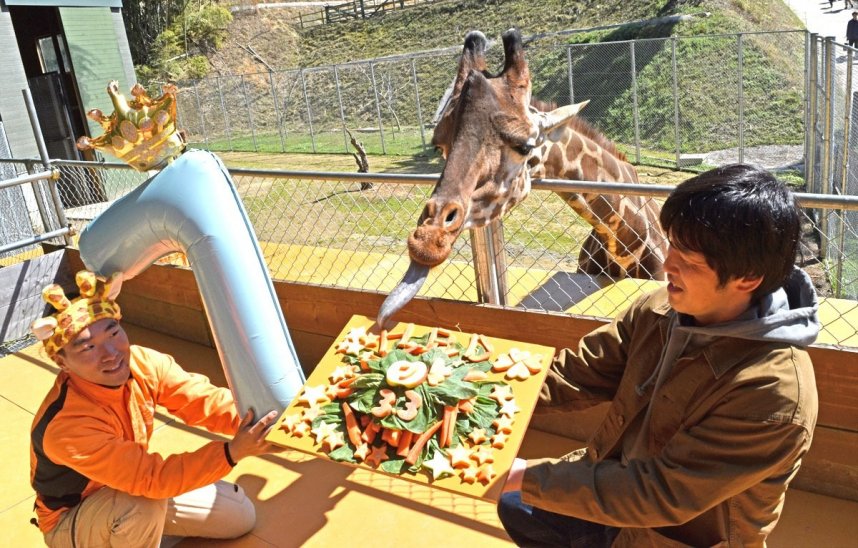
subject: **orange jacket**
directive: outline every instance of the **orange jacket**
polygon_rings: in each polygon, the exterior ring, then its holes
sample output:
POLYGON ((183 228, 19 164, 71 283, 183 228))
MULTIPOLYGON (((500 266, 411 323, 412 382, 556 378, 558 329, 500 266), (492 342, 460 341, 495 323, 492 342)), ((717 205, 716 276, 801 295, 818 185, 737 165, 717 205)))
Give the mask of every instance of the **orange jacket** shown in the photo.
POLYGON ((189 425, 202 426, 212 432, 233 435, 239 427, 240 419, 230 390, 213 386, 205 376, 186 372, 170 356, 139 346, 131 346, 131 378, 120 388, 107 388, 62 371, 34 418, 31 433, 31 483, 36 491, 36 510, 40 529, 46 533, 55 527, 61 515, 104 485, 134 495, 158 499, 172 497, 217 481, 231 470, 222 441, 210 442, 195 451, 167 456, 147 452, 152 430, 156 403, 189 425))

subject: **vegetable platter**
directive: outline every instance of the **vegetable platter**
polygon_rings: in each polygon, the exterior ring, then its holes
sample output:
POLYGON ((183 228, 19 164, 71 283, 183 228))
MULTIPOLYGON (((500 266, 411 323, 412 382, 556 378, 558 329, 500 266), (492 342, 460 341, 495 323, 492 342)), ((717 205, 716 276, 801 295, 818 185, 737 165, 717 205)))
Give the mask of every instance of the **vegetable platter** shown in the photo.
POLYGON ((379 331, 370 317, 353 316, 318 364, 295 399, 288 406, 267 438, 270 442, 354 466, 358 466, 477 498, 497 500, 507 473, 519 449, 554 352, 554 348, 401 322, 391 329, 379 331))

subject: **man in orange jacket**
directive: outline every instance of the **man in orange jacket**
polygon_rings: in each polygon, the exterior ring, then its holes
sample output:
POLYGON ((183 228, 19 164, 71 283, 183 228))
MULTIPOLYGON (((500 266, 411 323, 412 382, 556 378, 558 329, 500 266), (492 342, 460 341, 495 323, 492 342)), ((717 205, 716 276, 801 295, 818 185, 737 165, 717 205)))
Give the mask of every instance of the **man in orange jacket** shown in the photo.
POLYGON ((34 418, 31 433, 31 482, 37 494, 35 507, 39 526, 49 546, 158 546, 163 535, 217 538, 235 538, 248 532, 255 526, 255 509, 240 486, 220 480, 243 458, 277 451, 264 439, 277 417, 273 411, 253 424, 251 413, 240 419, 230 390, 212 385, 204 376, 187 373, 169 356, 131 343, 119 322, 122 314, 114 300, 119 291, 119 279, 103 280, 84 270, 75 276, 82 295, 71 302, 58 284, 45 288, 43 296, 58 312, 33 323, 33 330, 61 372, 34 418), (162 406, 189 425, 206 427, 209 431, 233 436, 229 442, 211 441, 197 450, 165 457, 148 452, 156 404, 162 406))

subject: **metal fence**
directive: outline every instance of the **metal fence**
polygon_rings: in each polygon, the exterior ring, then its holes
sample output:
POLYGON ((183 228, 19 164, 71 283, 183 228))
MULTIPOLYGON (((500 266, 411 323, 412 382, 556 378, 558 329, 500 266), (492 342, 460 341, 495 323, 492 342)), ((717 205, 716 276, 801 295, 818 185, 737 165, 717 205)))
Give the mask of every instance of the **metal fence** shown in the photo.
MULTIPOLYGON (((273 279, 389 293, 408 266, 406 239, 430 193, 435 177, 419 175, 385 175, 285 172, 233 169, 232 175, 254 227, 273 279), (373 182, 369 188, 360 182, 373 182)), ((549 311, 609 318, 628 305, 632 298, 658 282, 627 279, 617 282, 604 276, 590 276, 577 272, 578 252, 590 229, 552 190, 628 194, 628 185, 561 181, 535 181, 533 194, 504 218, 502 227, 504 244, 494 256, 486 257, 487 249, 473 243, 473 234, 459 238, 448 262, 434 270, 420 295, 471 302, 493 301, 474 264, 498 264, 492 284, 500 290, 498 304, 536 311, 549 311)), ((854 267, 829 260, 820 260, 819 244, 823 237, 815 220, 825 216, 843 225, 848 246, 858 240, 858 228, 849 215, 858 212, 858 198, 799 194, 806 214, 806 234, 797 263, 810 273, 824 299, 820 313, 826 325, 818 343, 858 347, 858 276, 854 267)), ((52 164, 61 174, 59 187, 67 196, 89 192, 94 180, 99 182, 108 201, 66 209, 70 223, 79 227, 115 199, 142 182, 145 176, 121 165, 57 161, 52 164)), ((633 192, 661 202, 671 187, 639 186, 633 192)))
MULTIPOLYGON (((535 98, 560 105, 590 99, 582 115, 620 145, 637 162, 685 166, 706 161, 705 154, 718 152, 716 162, 741 161, 758 153, 756 147, 775 144, 793 147, 774 160, 779 167, 802 162, 808 90, 806 71, 809 62, 807 34, 803 31, 676 37, 593 43, 568 43, 576 35, 563 33, 528 38, 527 53, 535 98)), ((454 77, 460 46, 442 50, 296 70, 212 77, 180 85, 179 99, 180 122, 194 143, 215 151, 300 152, 350 152, 345 128, 357 132, 369 153, 404 154, 429 151, 427 133, 433 124, 437 108, 454 77)), ((490 67, 502 67, 502 47, 489 47, 490 67)))
MULTIPOLYGON (((854 65, 858 60, 858 50, 834 42, 833 38, 810 35, 809 62, 809 109, 807 151, 807 164, 813 168, 807 171, 807 187, 810 191, 830 195, 858 196, 858 148, 855 144, 858 136, 858 103, 854 75, 854 65)), ((835 287, 836 296, 853 292, 858 252, 858 241, 855 228, 858 224, 858 210, 817 212, 817 223, 820 228, 821 239, 820 258, 834 269, 834 279, 844 282, 835 287)))

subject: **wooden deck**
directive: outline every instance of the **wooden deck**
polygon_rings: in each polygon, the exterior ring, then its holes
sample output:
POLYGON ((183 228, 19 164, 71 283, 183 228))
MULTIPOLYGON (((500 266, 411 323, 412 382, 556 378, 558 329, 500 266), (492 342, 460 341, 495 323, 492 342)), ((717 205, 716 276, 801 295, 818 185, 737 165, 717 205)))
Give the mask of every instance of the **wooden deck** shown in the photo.
MULTIPOLYGON (((255 501, 259 524, 252 533, 234 541, 183 540, 177 546, 216 546, 243 548, 310 546, 394 546, 407 541, 411 546, 512 546, 496 517, 494 504, 323 460, 290 450, 281 454, 243 460, 227 478, 240 484, 255 501)), ((34 499, 28 480, 28 436, 31 419, 58 370, 36 344, 15 354, 0 359, 0 410, 4 419, 0 428, 0 452, 6 465, 0 469, 3 487, 0 497, 0 525, 6 546, 34 547, 42 545, 42 537, 30 521, 34 499)), ((783 519, 771 538, 770 546, 787 548, 846 547, 858 537, 858 503, 794 489, 789 491, 783 519)), ((126 323, 131 341, 171 353, 188 369, 206 374, 216 383, 226 385, 216 352, 211 348, 126 323)), ((166 454, 194 449, 218 436, 181 424, 161 410, 152 443, 153 450, 166 454)), ((526 457, 559 455, 579 445, 577 441, 530 428, 520 454, 526 457)))

